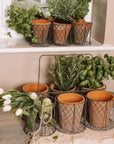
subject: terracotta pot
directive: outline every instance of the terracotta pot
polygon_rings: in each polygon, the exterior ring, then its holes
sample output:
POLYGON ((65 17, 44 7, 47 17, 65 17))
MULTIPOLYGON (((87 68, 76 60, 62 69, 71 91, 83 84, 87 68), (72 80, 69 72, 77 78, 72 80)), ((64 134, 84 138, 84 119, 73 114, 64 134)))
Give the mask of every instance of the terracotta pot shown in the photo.
POLYGON ((50 86, 50 88, 52 91, 60 94, 61 93, 67 92, 71 92, 75 91, 76 87, 75 85, 71 90, 67 91, 60 91, 55 89, 55 84, 53 82, 50 86))
MULTIPOLYGON (((28 93, 29 92, 34 92, 38 93, 38 92, 45 95, 42 96, 47 97, 47 94, 44 93, 47 93, 49 91, 49 87, 45 84, 41 84, 40 82, 39 87, 39 92, 38 89, 38 83, 29 83, 31 84, 27 84, 23 86, 23 91, 28 93)), ((40 98, 42 95, 39 95, 40 98)))
POLYGON ((102 83, 102 87, 95 89, 91 88, 87 88, 83 87, 81 88, 82 92, 83 93, 87 93, 91 91, 98 90, 105 90, 106 88, 107 87, 103 84, 102 83))
POLYGON ((78 94, 74 93, 63 93, 65 94, 61 94, 57 97, 58 101, 59 113, 59 117, 60 127, 65 130, 70 131, 74 131, 78 129, 80 125, 81 121, 82 114, 85 98, 82 96, 78 94))
POLYGON ((91 28, 92 24, 89 22, 82 21, 80 22, 73 21, 73 25, 74 37, 74 43, 79 44, 84 44, 86 42, 88 34, 91 28))
POLYGON ((50 21, 43 19, 34 19, 36 20, 32 20, 32 28, 34 32, 35 33, 33 34, 38 36, 38 44, 46 43, 49 31, 49 30, 51 23, 50 21))
POLYGON ((71 28, 71 24, 65 24, 57 23, 53 22, 53 40, 55 44, 59 44, 62 45, 66 44, 67 39, 69 34, 69 32, 71 28))
POLYGON ((89 92, 87 95, 88 99, 88 106, 89 114, 90 124, 96 127, 103 128, 101 127, 106 127, 108 125, 111 111, 112 109, 113 103, 112 99, 113 101, 113 94, 105 91, 91 91, 93 92, 89 92))

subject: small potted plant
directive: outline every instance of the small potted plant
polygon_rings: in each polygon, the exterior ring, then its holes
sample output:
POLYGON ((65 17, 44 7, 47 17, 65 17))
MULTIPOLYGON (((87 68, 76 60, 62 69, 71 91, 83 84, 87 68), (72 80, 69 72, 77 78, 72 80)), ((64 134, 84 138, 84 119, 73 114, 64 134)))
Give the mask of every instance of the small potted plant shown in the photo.
POLYGON ((89 32, 91 28, 91 24, 92 26, 91 22, 85 22, 84 18, 87 14, 89 11, 89 2, 91 2, 91 0, 74 0, 75 2, 74 7, 75 11, 73 25, 74 39, 74 43, 79 44, 85 44, 86 42, 87 37, 89 32))
POLYGON ((54 1, 50 1, 48 4, 51 16, 54 18, 53 25, 53 42, 56 44, 65 45, 70 31, 71 27, 72 18, 74 14, 74 7, 73 9, 74 0, 52 0, 54 1))
POLYGON ((77 86, 78 84, 81 88, 81 89, 86 91, 87 93, 89 90, 98 89, 103 90, 105 88, 103 84, 103 80, 105 79, 109 79, 109 75, 111 74, 111 76, 113 72, 109 70, 111 69, 108 68, 112 65, 109 66, 109 64, 107 64, 103 58, 96 56, 90 59, 90 57, 88 60, 84 60, 82 64, 83 65, 83 69, 80 71, 80 75, 78 80, 77 82, 77 86))
POLYGON ((67 91, 74 91, 76 89, 75 84, 76 84, 77 76, 76 69, 78 68, 78 64, 76 62, 76 57, 74 56, 68 56, 70 57, 62 56, 57 56, 53 57, 55 58, 55 64, 48 69, 48 72, 52 75, 54 79, 54 83, 53 84, 52 83, 50 87, 52 91, 60 92, 67 91))
MULTIPOLYGON (((8 23, 8 27, 14 30, 18 33, 23 35, 27 41, 28 41, 32 44, 43 44, 47 42, 47 39, 51 22, 47 20, 43 19, 41 19, 42 17, 41 9, 40 5, 38 6, 36 6, 34 5, 27 9, 27 8, 21 6, 17 6, 15 7, 14 5, 10 5, 10 7, 8 11, 7 12, 7 16, 9 17, 6 22, 8 23)), ((12 34, 8 33, 9 36, 12 36, 10 35, 12 34)))

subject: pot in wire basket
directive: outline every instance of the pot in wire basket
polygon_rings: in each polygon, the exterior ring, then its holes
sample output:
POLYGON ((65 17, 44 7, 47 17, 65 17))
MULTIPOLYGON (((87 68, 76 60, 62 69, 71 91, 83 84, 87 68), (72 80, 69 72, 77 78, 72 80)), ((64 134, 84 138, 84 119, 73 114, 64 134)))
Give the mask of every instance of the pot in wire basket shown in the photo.
POLYGON ((47 42, 47 38, 48 36, 49 30, 51 23, 50 21, 43 19, 34 19, 36 20, 32 20, 32 28, 34 32, 34 35, 38 36, 37 37, 37 44, 43 44, 47 42))
POLYGON ((62 129, 66 131, 72 132, 77 130, 80 126, 82 118, 82 113, 84 105, 85 99, 84 97, 78 94, 74 93, 63 93, 65 94, 61 94, 57 97, 58 101, 59 115, 59 124, 62 129))
POLYGON ((80 22, 74 21, 73 24, 74 39, 74 43, 77 44, 85 44, 87 39, 88 34, 91 28, 92 24, 91 22, 87 22, 83 21, 80 22))
POLYGON ((107 127, 109 123, 111 115, 112 107, 113 107, 113 103, 114 95, 111 93, 104 91, 93 91, 91 92, 90 92, 87 94, 88 102, 89 118, 90 124, 95 127, 102 128, 107 127))

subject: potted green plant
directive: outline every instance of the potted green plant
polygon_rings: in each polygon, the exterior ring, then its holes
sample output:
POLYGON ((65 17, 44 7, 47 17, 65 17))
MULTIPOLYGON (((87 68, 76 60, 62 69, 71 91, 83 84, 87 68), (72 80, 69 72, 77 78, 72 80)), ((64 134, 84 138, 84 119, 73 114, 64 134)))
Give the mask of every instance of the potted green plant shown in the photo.
POLYGON ((91 28, 91 24, 92 26, 91 22, 85 22, 84 17, 85 19, 85 17, 89 11, 89 2, 91 2, 91 0, 74 0, 75 2, 74 7, 75 11, 73 25, 74 39, 74 43, 79 44, 85 44, 88 34, 91 28))
POLYGON ((66 44, 67 39, 69 34, 69 32, 71 28, 71 26, 72 18, 74 14, 74 10, 73 6, 74 4, 74 0, 54 0, 52 1, 51 1, 48 3, 49 9, 51 15, 54 19, 53 24, 53 41, 55 44, 59 44, 62 45, 66 44))
MULTIPOLYGON (((9 27, 14 30, 18 33, 24 35, 25 39, 31 42, 32 43, 43 44, 47 42, 47 39, 51 22, 50 22, 47 20, 41 19, 42 15, 41 11, 41 7, 39 6, 34 6, 36 5, 29 7, 31 8, 27 8, 20 6, 15 7, 14 5, 10 5, 10 7, 8 11, 7 12, 7 16, 9 17, 7 21, 5 22, 7 22, 9 27)), ((9 34, 8 32, 9 36, 11 36, 10 32, 9 34)))
POLYGON ((110 71, 109 67, 113 65, 108 66, 110 65, 108 64, 107 63, 103 58, 96 56, 92 58, 90 58, 87 60, 85 60, 82 62, 83 68, 80 72, 80 74, 79 78, 77 82, 77 85, 81 87, 81 89, 85 90, 86 91, 92 90, 94 89, 98 89, 102 90, 104 89, 103 80, 105 79, 109 79, 109 75, 113 73, 114 72, 110 71))
POLYGON ((55 64, 51 66, 48 70, 48 72, 52 75, 54 79, 54 83, 50 86, 52 90, 57 92, 57 91, 61 92, 59 91, 64 91, 75 90, 76 87, 75 86, 78 75, 76 71, 76 68, 77 70, 79 65, 79 61, 77 65, 76 61, 76 57, 74 56, 68 56, 70 57, 64 56, 56 56, 54 57, 55 59, 55 64))

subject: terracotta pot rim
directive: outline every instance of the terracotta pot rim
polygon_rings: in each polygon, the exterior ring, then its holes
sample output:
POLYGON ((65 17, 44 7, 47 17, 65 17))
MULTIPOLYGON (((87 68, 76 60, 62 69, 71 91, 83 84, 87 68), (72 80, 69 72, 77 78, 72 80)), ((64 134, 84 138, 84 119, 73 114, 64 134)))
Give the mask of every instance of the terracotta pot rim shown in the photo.
POLYGON ((33 20, 32 21, 32 25, 50 25, 52 23, 48 20, 42 19, 35 19, 33 20), (36 21, 35 23, 33 22, 36 21))
POLYGON ((102 102, 107 102, 114 101, 114 95, 111 93, 106 91, 102 91, 98 90, 99 91, 92 91, 87 94, 87 98, 93 101, 102 102), (91 94, 93 94, 94 93, 105 93, 106 95, 106 93, 110 95, 111 97, 110 96, 109 100, 97 100, 92 97, 91 98, 91 94))
POLYGON ((63 103, 61 104, 66 104, 70 105, 84 103, 85 101, 84 95, 83 97, 82 95, 75 93, 63 93, 65 94, 60 94, 57 98, 58 102, 63 103), (75 95, 76 98, 78 96, 82 98, 82 100, 81 101, 70 103, 72 102, 64 102, 59 99, 59 97, 64 96, 66 95, 70 95, 70 97, 71 97, 75 95))
POLYGON ((105 89, 105 85, 103 84, 102 83, 102 87, 94 89, 95 88, 91 88, 81 87, 81 89, 88 90, 98 90, 105 89))
POLYGON ((55 88, 55 84, 53 82, 50 86, 51 90, 53 90, 55 92, 70 92, 75 90, 76 88, 76 86, 74 86, 71 90, 67 91, 60 91, 53 88, 55 88))
POLYGON ((61 23, 53 22, 54 25, 58 25, 62 26, 63 25, 67 25, 71 26, 71 24, 63 23, 61 23))
MULTIPOLYGON (((38 85, 38 84, 39 83, 29 83, 25 85, 22 87, 22 88, 24 92, 29 93, 25 91, 27 90, 25 90, 27 86, 28 86, 32 85, 30 86, 34 85, 38 85)), ((46 88, 44 91, 40 92, 35 92, 38 93, 45 93, 49 91, 49 89, 48 85, 40 83, 39 84, 39 85, 41 85, 45 86, 46 88)))
POLYGON ((73 21, 73 24, 78 25, 87 25, 85 24, 89 25, 92 25, 92 22, 85 22, 87 21, 79 22, 73 21))

